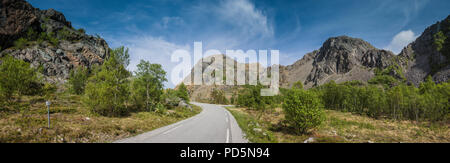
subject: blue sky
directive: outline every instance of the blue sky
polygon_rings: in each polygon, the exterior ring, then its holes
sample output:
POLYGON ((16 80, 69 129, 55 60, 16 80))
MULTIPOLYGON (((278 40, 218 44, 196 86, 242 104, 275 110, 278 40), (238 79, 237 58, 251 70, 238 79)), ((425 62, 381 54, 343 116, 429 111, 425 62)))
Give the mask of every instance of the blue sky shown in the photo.
MULTIPOLYGON (((280 63, 284 65, 291 64, 301 58, 305 54, 321 47, 322 43, 329 37, 344 35, 364 39, 378 48, 391 50, 397 53, 407 44, 420 35, 425 28, 448 16, 450 12, 450 1, 446 0, 302 0, 289 1, 283 0, 139 0, 27 0, 35 7, 42 9, 53 8, 62 12, 75 28, 84 28, 90 34, 98 34, 105 39, 112 48, 122 45, 130 48, 132 60, 129 69, 133 70, 140 59, 148 60, 153 63, 160 63, 169 74, 176 63, 170 63, 170 54, 177 49, 186 49, 192 52, 194 40, 203 42, 204 51, 210 49, 217 49, 225 52, 225 49, 240 49, 244 50, 255 49, 280 49, 280 63)), ((168 82, 167 87, 173 87, 173 83, 168 82)))

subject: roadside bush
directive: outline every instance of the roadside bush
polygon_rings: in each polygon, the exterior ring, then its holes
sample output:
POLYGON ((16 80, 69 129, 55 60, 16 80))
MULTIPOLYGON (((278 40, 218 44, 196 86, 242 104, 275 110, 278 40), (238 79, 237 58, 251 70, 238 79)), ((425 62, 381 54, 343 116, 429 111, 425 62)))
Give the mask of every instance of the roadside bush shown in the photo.
POLYGON ((317 126, 321 124, 324 119, 323 106, 320 102, 319 98, 312 92, 296 89, 292 89, 286 96, 284 102, 282 105, 285 115, 285 119, 288 125, 294 129, 298 133, 302 134, 307 133, 308 130, 317 126))
POLYGON ((166 89, 163 95, 162 96, 163 103, 166 107, 171 109, 177 107, 179 103, 181 100, 181 98, 176 94, 178 94, 176 90, 170 89, 166 89))
POLYGON ((189 98, 189 94, 187 89, 184 83, 182 82, 179 86, 177 90, 177 95, 188 103, 189 103, 190 99, 189 98))
POLYGON ((229 102, 227 98, 225 96, 223 91, 222 90, 214 89, 211 93, 211 102, 213 102, 215 104, 223 104, 227 105, 229 102))
POLYGON ((167 113, 167 109, 163 104, 159 103, 158 102, 155 106, 155 112, 158 114, 162 115, 166 115, 167 113))
POLYGON ((256 84, 258 85, 245 85, 243 89, 239 92, 236 102, 237 102, 237 105, 246 107, 257 110, 264 111, 267 109, 274 108, 278 102, 277 99, 280 99, 281 96, 261 96, 261 89, 266 88, 260 84, 256 84))

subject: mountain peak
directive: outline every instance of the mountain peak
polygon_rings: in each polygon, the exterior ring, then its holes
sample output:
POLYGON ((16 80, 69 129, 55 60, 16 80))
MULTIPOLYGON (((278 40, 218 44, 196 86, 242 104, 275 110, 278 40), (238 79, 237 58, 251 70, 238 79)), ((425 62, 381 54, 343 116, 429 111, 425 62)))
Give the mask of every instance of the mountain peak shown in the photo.
POLYGON ((356 49, 358 49, 362 51, 368 51, 366 50, 376 49, 369 43, 361 39, 347 36, 339 36, 337 37, 332 37, 326 40, 323 45, 321 49, 321 51, 325 51, 330 49, 341 50, 350 51, 356 49))
POLYGON ((322 84, 332 80, 348 81, 351 80, 361 80, 366 81, 374 75, 370 71, 364 68, 383 68, 390 64, 389 58, 395 56, 392 52, 378 49, 373 46, 369 43, 361 39, 347 36, 339 36, 337 37, 332 37, 326 40, 316 56, 312 65, 313 68, 305 81, 305 85, 309 87, 322 84))

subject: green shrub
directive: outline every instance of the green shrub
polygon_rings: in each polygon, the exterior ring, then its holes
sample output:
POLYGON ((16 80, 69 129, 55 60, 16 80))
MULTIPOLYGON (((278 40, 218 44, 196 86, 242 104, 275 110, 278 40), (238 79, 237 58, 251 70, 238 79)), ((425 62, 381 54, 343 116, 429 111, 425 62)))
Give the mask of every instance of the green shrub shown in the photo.
POLYGON ((57 34, 58 38, 62 39, 63 40, 70 40, 71 34, 71 33, 68 29, 64 28, 60 30, 59 30, 57 34))
POLYGON ((47 100, 51 100, 56 98, 55 94, 57 90, 57 86, 53 84, 47 83, 43 86, 41 95, 47 100))
POLYGON ((179 97, 186 101, 187 102, 191 101, 190 100, 189 97, 189 95, 188 91, 184 83, 182 82, 179 86, 177 90, 177 93, 178 97, 179 97))
POLYGON ((152 64, 147 61, 141 60, 137 67, 138 68, 135 72, 136 76, 133 80, 132 85, 133 89, 131 91, 133 96, 134 104, 138 107, 144 106, 147 111, 153 110, 154 105, 161 101, 161 97, 163 93, 163 82, 168 81, 165 77, 166 73, 162 68, 161 64, 152 64))
POLYGON ((303 83, 300 81, 298 81, 294 83, 292 87, 292 89, 305 89, 303 87, 303 83))
POLYGON ((367 82, 370 84, 378 84, 382 85, 386 88, 387 88, 391 87, 400 83, 398 80, 391 76, 387 75, 379 75, 374 77, 367 82))
POLYGON ((38 32, 37 34, 32 28, 28 28, 27 33, 27 39, 31 40, 35 40, 38 36, 38 32))
POLYGON ((256 84, 258 85, 245 85, 244 88, 239 91, 238 96, 236 101, 237 105, 246 107, 257 110, 264 111, 267 109, 274 108, 280 101, 279 100, 281 96, 261 96, 261 89, 262 89, 266 88, 260 84, 256 84))
POLYGON ((225 105, 229 103, 228 99, 225 96, 223 91, 222 90, 214 89, 211 93, 211 102, 213 102, 215 104, 225 104, 225 105))
POLYGON ((79 27, 78 32, 85 34, 86 31, 84 30, 86 29, 80 28, 79 27))
POLYGON ((83 103, 94 113, 106 116, 120 116, 128 114, 132 110, 128 109, 126 102, 129 100, 130 91, 129 90, 129 83, 128 78, 132 74, 125 68, 126 63, 129 63, 129 58, 124 58, 118 50, 120 51, 120 49, 114 49, 111 53, 109 58, 104 62, 99 71, 100 72, 95 72, 93 76, 88 79, 88 83, 85 89, 85 93, 83 97, 83 103))
POLYGON ((29 96, 42 94, 43 88, 45 85, 42 83, 38 81, 33 81, 35 82, 30 82, 28 86, 28 89, 24 90, 23 95, 27 95, 29 96))
POLYGON ((14 44, 15 48, 20 49, 21 49, 25 48, 28 44, 28 40, 24 38, 21 38, 17 39, 15 42, 14 40, 14 44))
POLYGON ((167 113, 167 108, 162 104, 161 103, 157 103, 155 106, 155 112, 161 115, 166 115, 167 113))
POLYGON ((59 39, 54 36, 56 35, 52 32, 47 33, 45 32, 41 32, 39 35, 39 36, 36 40, 38 44, 40 44, 45 41, 47 41, 53 45, 53 46, 57 46, 59 43, 59 39))
POLYGON ((285 119, 288 125, 294 129, 298 133, 302 134, 307 133, 309 129, 313 128, 319 125, 323 122, 324 118, 323 107, 319 99, 313 92, 296 89, 292 89, 286 96, 283 104, 282 105, 285 115, 285 119))
POLYGON ((2 58, 2 64, 0 64, 0 75, 2 78, 0 81, 0 94, 7 100, 11 100, 14 94, 18 94, 19 98, 27 92, 33 84, 38 83, 39 79, 37 75, 37 70, 30 67, 30 64, 22 60, 16 59, 11 56, 7 56, 2 58))
POLYGON ((57 46, 59 43, 59 39, 57 38, 56 37, 54 33, 50 32, 51 33, 47 33, 47 38, 50 43, 54 46, 57 46))
POLYGON ((88 78, 89 72, 87 68, 80 66, 79 67, 70 71, 68 82, 69 87, 69 91, 72 93, 80 95, 84 93, 85 86, 88 78))
POLYGON ((179 98, 178 96, 178 92, 176 90, 170 89, 166 89, 163 95, 162 96, 162 100, 164 105, 168 108, 172 109, 176 107, 179 103, 181 100, 180 96, 179 98))

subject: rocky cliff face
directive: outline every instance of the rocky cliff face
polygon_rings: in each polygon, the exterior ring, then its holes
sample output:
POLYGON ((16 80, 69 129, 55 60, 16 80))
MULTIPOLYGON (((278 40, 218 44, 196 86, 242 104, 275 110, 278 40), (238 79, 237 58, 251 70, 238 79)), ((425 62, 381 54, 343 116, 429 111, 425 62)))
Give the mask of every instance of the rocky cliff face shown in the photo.
POLYGON ((304 82, 305 85, 309 87, 323 84, 333 80, 337 82, 343 82, 353 80, 358 80, 367 81, 375 75, 372 71, 373 68, 378 68, 382 69, 391 64, 391 59, 395 56, 392 52, 383 50, 376 49, 370 44, 360 39, 343 36, 338 37, 334 37, 327 40, 319 50, 312 64, 312 69, 304 82))
POLYGON ((71 26, 71 22, 67 21, 63 14, 52 9, 44 10, 33 8, 30 4, 23 0, 2 0, 0 8, 0 44, 1 48, 0 57, 7 55, 30 62, 35 67, 42 66, 44 70, 43 74, 46 76, 47 81, 54 82, 64 82, 68 77, 70 70, 79 66, 84 66, 89 68, 93 65, 102 63, 109 53, 109 48, 105 40, 99 37, 95 37, 85 34, 83 30, 76 30, 71 26))
POLYGON ((286 66, 280 66, 280 83, 281 87, 291 87, 295 82, 300 81, 304 82, 307 78, 313 68, 313 63, 315 58, 319 52, 319 50, 314 51, 307 54, 301 59, 295 62, 294 64, 286 66))
POLYGON ((404 48, 399 55, 405 60, 402 63, 403 71, 407 80, 412 83, 416 85, 425 80, 428 75, 431 75, 436 82, 441 82, 448 81, 450 74, 449 53, 448 49, 450 48, 450 15, 444 20, 439 22, 427 28, 415 41, 404 48), (441 47, 439 49, 437 44, 439 38, 437 33, 441 32, 443 37, 441 47))

